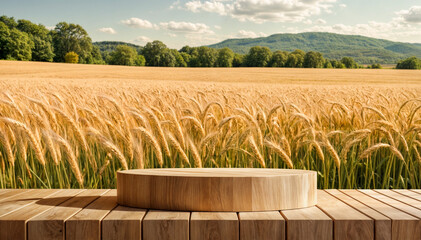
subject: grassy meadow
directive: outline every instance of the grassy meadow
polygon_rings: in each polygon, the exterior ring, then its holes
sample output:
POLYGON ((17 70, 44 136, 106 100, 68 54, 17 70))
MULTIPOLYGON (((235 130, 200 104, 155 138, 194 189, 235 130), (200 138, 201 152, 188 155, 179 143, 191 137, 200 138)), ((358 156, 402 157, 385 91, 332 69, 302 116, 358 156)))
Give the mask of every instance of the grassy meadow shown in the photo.
POLYGON ((380 70, 281 69, 266 68, 214 69, 145 68, 17 62, 0 61, 0 188, 113 188, 116 184, 116 171, 121 169, 175 167, 209 168, 237 167, 306 169, 318 171, 318 188, 421 188, 421 76, 418 71, 380 70))

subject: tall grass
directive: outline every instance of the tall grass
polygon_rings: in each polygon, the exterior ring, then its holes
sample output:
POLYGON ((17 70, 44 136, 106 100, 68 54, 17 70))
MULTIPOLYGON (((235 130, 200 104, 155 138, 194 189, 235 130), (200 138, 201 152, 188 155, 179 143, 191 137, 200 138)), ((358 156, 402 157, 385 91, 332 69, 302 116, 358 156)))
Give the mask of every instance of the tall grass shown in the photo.
POLYGON ((285 168, 306 169, 318 171, 318 188, 421 188, 421 106, 420 89, 383 87, 371 88, 353 87, 301 87, 282 85, 243 86, 227 85, 190 86, 176 87, 174 83, 153 87, 95 86, 84 88, 69 85, 49 84, 44 82, 35 84, 30 88, 10 84, 2 87, 7 90, 0 95, 0 188, 111 188, 116 186, 116 170, 139 168, 184 167, 222 167, 285 168))

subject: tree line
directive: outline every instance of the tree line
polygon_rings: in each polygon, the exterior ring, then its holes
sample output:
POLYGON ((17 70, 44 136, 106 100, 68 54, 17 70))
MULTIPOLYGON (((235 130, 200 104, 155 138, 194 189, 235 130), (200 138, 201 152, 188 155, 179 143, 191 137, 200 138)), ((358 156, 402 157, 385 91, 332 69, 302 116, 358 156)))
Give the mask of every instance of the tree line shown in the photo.
MULTIPOLYGON (((13 17, 0 16, 0 59, 31 61, 59 62, 137 66, 187 67, 279 67, 302 68, 363 68, 352 57, 345 57, 341 59, 325 59, 321 53, 313 51, 305 52, 298 49, 292 52, 280 51, 273 52, 267 47, 256 46, 251 48, 247 54, 241 54, 235 53, 229 48, 216 49, 204 46, 198 47, 183 46, 180 50, 168 48, 162 41, 149 42, 143 47, 136 48, 125 44, 119 45, 111 51, 101 52, 98 47, 93 45, 92 41, 87 32, 83 27, 77 24, 62 22, 58 23, 51 31, 43 25, 20 19, 16 21, 13 17)), ((410 69, 421 69, 421 61, 415 57, 400 61, 395 68, 410 69)), ((367 68, 381 68, 381 64, 372 64, 367 68)))

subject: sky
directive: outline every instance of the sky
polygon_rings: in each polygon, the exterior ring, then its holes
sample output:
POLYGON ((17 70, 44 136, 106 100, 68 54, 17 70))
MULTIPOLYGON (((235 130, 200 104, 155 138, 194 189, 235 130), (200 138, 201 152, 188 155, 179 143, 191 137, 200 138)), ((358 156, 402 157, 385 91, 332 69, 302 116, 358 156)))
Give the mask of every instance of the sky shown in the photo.
POLYGON ((141 0, 38 0, 0 0, 0 15, 5 15, 19 19, 26 19, 53 28, 59 22, 64 21, 79 24, 87 30, 93 41, 123 41, 141 45, 154 40, 161 40, 169 47, 178 49, 186 45, 195 46, 212 44, 231 38, 251 38, 267 36, 278 33, 321 32, 331 32, 345 34, 360 35, 403 42, 416 42, 421 43, 421 0, 141 0))

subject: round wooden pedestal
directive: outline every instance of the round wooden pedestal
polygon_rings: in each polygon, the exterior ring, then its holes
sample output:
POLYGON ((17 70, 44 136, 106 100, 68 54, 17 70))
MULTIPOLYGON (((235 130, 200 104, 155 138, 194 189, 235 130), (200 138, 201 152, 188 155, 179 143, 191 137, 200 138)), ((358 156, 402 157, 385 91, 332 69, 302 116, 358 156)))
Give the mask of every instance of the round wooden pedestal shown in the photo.
POLYGON ((283 210, 301 208, 313 206, 317 203, 317 181, 316 172, 312 171, 280 169, 253 169, 225 168, 201 169, 142 169, 121 171, 117 172, 117 198, 119 204, 132 207, 151 209, 182 211, 230 211, 228 212, 283 210))

